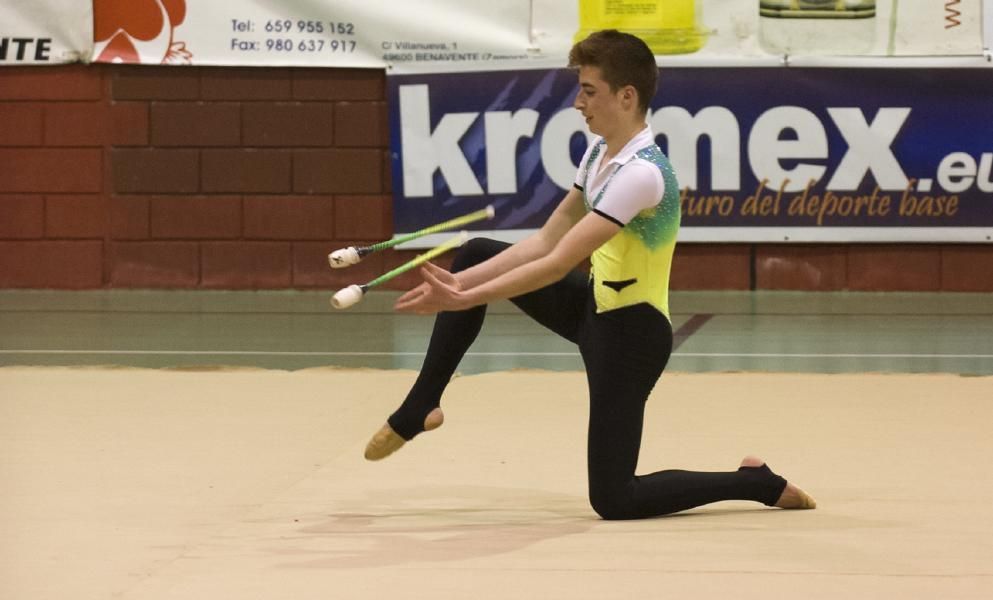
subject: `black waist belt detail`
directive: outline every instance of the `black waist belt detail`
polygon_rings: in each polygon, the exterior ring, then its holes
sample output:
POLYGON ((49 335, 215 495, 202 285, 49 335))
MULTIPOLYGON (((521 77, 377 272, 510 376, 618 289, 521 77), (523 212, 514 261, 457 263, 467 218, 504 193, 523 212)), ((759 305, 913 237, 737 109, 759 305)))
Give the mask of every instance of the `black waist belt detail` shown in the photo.
POLYGON ((614 290, 614 291, 619 292, 625 288, 637 282, 637 278, 627 279, 629 280, 617 281, 602 281, 603 285, 614 290))

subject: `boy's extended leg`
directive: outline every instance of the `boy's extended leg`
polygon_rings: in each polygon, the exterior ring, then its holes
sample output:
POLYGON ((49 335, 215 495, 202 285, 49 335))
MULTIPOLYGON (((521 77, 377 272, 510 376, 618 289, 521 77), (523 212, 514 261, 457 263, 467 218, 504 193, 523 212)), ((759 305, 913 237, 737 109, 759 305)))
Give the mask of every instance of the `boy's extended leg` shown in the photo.
MULTIPOLYGON (((441 397, 462 358, 478 335, 486 315, 486 305, 462 311, 441 313, 437 315, 424 363, 416 381, 401 406, 388 418, 387 423, 373 437, 367 446, 365 455, 368 460, 378 460, 388 456, 418 434, 440 426, 444 418, 440 408, 441 397)), ((585 304, 586 276, 576 271, 557 283, 513 299, 514 303, 540 323, 572 341, 576 341, 576 329, 585 304)), ((464 270, 485 261, 507 248, 509 244, 483 238, 471 239, 460 251, 452 263, 452 273, 464 270)))
POLYGON ((664 368, 671 349, 671 328, 666 318, 647 305, 642 304, 592 316, 581 343, 590 386, 590 414, 588 452, 590 501, 596 512, 606 519, 637 519, 668 514, 723 500, 750 500, 784 508, 812 508, 816 505, 811 498, 769 469, 760 458, 748 457, 735 472, 697 472, 681 470, 665 470, 641 476, 635 476, 643 429, 645 402, 664 368))

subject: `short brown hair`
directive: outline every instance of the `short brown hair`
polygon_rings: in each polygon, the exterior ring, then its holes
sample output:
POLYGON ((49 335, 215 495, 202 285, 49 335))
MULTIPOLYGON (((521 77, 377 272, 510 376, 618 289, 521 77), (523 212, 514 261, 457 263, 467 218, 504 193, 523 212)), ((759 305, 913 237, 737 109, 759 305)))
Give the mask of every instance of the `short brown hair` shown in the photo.
POLYGON ((648 106, 656 91, 658 79, 658 70, 653 53, 644 41, 633 35, 613 30, 601 30, 593 33, 573 46, 569 54, 569 67, 594 66, 599 67, 603 77, 614 92, 627 85, 633 86, 638 93, 640 110, 647 114, 648 106))

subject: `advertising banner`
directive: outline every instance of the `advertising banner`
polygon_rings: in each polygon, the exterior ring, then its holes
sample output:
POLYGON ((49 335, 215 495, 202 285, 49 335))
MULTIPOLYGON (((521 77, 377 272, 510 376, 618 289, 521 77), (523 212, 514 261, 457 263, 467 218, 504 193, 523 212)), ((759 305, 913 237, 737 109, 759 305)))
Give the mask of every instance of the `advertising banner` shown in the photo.
MULTIPOLYGON (((649 0, 491 0, 485 3, 458 0, 232 0, 225 2, 178 0, 93 0, 96 24, 93 61, 193 65, 380 67, 410 73, 453 66, 459 70, 538 68, 564 63, 571 44, 597 29, 617 28, 643 37, 658 56, 669 56, 683 65, 706 66, 715 61, 766 60, 773 64, 787 56, 980 56, 983 50, 981 0, 649 0)), ((53 22, 64 25, 76 25, 64 17, 53 22)))
MULTIPOLYGON (((993 238, 993 80, 986 69, 672 68, 662 70, 660 90, 647 118, 675 169, 681 190, 683 241, 907 241, 990 242, 993 238)), ((511 242, 540 226, 573 183, 576 167, 590 138, 583 118, 571 105, 578 89, 574 72, 558 69, 388 76, 395 230, 400 235, 493 204, 497 219, 477 226, 511 242)), ((437 243, 439 236, 420 239, 417 248, 437 243)))
POLYGON ((217 65, 384 67, 392 62, 477 63, 506 56, 523 54, 528 45, 530 15, 530 0, 493 0, 483 3, 454 0, 418 0, 406 3, 389 0, 234 0, 227 2, 201 2, 182 0, 94 0, 96 19, 94 60, 99 62, 158 63, 217 65))
POLYGON ((0 0, 0 66, 53 64, 77 62, 89 58, 92 49, 93 29, 92 5, 89 1, 67 0, 0 0))
POLYGON ((986 53, 986 58, 993 61, 993 0, 983 0, 983 9, 982 7, 983 17, 984 46, 986 53))

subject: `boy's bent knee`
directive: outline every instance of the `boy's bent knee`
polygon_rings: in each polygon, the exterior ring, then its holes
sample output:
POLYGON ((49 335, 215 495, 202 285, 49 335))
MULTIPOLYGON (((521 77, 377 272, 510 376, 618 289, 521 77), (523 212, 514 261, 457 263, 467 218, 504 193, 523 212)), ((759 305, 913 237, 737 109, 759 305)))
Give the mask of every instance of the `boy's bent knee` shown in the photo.
POLYGON ((594 511, 604 520, 627 520, 641 518, 635 509, 632 498, 620 491, 603 492, 590 495, 590 503, 594 511))

